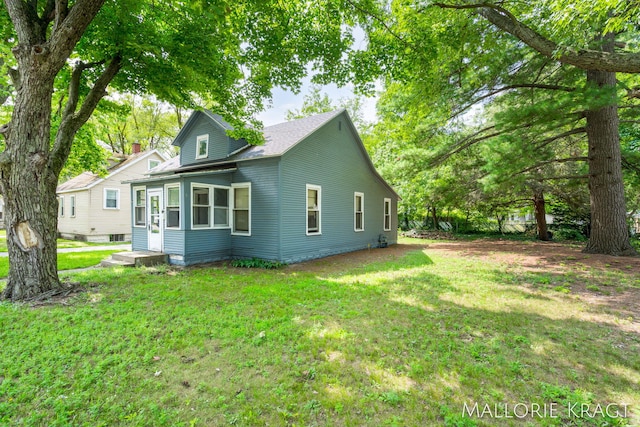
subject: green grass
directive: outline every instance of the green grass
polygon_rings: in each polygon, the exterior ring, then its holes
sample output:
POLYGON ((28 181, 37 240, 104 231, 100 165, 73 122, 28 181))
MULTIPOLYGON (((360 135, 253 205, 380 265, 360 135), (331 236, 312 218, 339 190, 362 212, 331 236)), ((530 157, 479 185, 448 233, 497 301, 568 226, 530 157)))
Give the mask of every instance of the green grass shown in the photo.
MULTIPOLYGON (((0 426, 214 426, 233 425, 426 426, 561 425, 589 426, 637 424, 640 401, 640 339, 636 323, 622 307, 588 304, 571 293, 557 292, 552 288, 578 282, 601 287, 600 277, 586 268, 561 275, 525 272, 505 265, 417 247, 398 259, 337 267, 327 262, 313 272, 296 265, 276 270, 259 270, 228 267, 175 270, 169 268, 96 270, 68 275, 90 290, 61 306, 31 307, 0 302, 0 426), (482 405, 557 405, 556 418, 536 417, 523 420, 464 415, 463 407, 482 405), (635 419, 576 417, 566 409, 568 404, 596 404, 631 404, 635 419)), ((638 287, 638 272, 629 272, 614 293, 638 287)))
MULTIPOLYGON (((82 248, 86 247, 107 246, 124 244, 131 243, 129 242, 120 242, 98 243, 85 242, 73 240, 59 239, 57 241, 57 246, 59 249, 68 248, 82 248)), ((0 236, 0 252, 7 252, 6 231, 4 230, 0 230, 2 233, 0 236)))
MULTIPOLYGON (((62 253, 58 253, 58 270, 66 270, 82 268, 94 266, 98 264, 103 260, 109 257, 112 253, 121 252, 117 250, 103 250, 99 251, 82 252, 62 253)), ((9 266, 9 261, 8 257, 0 257, 0 278, 8 276, 9 266)))

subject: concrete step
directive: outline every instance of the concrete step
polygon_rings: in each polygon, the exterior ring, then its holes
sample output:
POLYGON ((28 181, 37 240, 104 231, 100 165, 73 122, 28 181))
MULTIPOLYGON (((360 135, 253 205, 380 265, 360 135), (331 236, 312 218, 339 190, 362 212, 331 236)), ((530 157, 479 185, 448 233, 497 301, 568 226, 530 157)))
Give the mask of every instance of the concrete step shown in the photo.
POLYGON ((163 253, 144 251, 134 251, 132 252, 121 252, 112 254, 110 259, 103 261, 100 265, 107 266, 132 266, 130 267, 149 266, 168 263, 168 255, 163 253))
POLYGON ((118 267, 116 266, 125 267, 135 267, 135 263, 133 262, 123 261, 119 260, 115 260, 111 258, 109 258, 102 261, 101 260, 100 266, 103 267, 118 267))

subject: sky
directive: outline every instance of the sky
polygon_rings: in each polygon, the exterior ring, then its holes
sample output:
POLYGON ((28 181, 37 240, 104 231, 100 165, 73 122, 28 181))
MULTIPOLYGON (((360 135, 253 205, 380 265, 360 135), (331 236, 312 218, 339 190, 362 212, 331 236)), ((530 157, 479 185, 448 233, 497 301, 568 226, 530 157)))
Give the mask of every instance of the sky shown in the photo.
MULTIPOLYGON (((312 85, 309 78, 304 80, 301 90, 298 94, 277 88, 273 92, 273 98, 271 107, 256 117, 263 122, 264 126, 268 126, 284 122, 287 111, 292 110, 300 110, 302 106, 304 97, 310 92, 312 85)), ((353 85, 348 85, 344 87, 339 87, 332 83, 331 85, 321 86, 321 94, 326 93, 334 104, 338 104, 339 100, 343 98, 354 98, 353 85)), ((377 97, 363 98, 363 117, 366 121, 375 122, 376 116, 376 111, 375 106, 377 97)))
MULTIPOLYGON (((277 88, 273 92, 273 99, 271 108, 267 109, 257 117, 266 126, 285 122, 285 116, 288 110, 299 110, 302 106, 304 96, 308 94, 312 86, 311 77, 309 76, 303 80, 302 88, 298 94, 277 88)), ((343 87, 339 87, 333 83, 329 85, 321 86, 321 94, 326 93, 334 104, 338 104, 341 98, 354 98, 353 85, 348 85, 343 87)), ((363 98, 363 117, 365 121, 372 122, 376 122, 376 105, 377 97, 363 98)), ((359 28, 355 28, 351 30, 354 37, 353 49, 366 49, 366 40, 364 32, 359 28)), ((381 85, 376 85, 377 90, 381 89, 381 85)), ((309 65, 308 69, 310 74, 312 69, 309 65)))

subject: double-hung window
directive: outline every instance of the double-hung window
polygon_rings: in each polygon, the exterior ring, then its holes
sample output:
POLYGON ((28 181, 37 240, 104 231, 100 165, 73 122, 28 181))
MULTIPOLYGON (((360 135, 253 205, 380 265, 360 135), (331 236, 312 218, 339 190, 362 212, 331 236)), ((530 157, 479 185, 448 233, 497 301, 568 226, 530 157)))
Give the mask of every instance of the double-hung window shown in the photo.
POLYGON ((104 188, 104 209, 119 209, 119 197, 120 189, 114 189, 104 188))
POLYGON ((75 195, 71 195, 73 196, 70 196, 70 217, 74 218, 76 215, 76 199, 75 195))
POLYGON ((360 231, 364 231, 364 193, 356 192, 354 194, 354 229, 356 232, 360 231))
POLYGON ((321 234, 321 186, 306 184, 306 214, 307 218, 306 235, 312 235, 321 234))
POLYGON ((233 192, 233 227, 232 229, 234 234, 250 235, 251 231, 250 225, 251 221, 251 183, 240 183, 238 184, 232 184, 233 192))
POLYGON ((138 227, 142 227, 146 226, 146 190, 143 188, 134 188, 134 226, 138 227))
POLYGON ((229 226, 229 189, 221 187, 213 187, 214 195, 214 228, 224 228, 229 226))
POLYGON ((229 188, 202 184, 192 184, 192 228, 229 228, 229 188))
POLYGON ((166 228, 180 228, 180 187, 177 183, 176 185, 166 185, 166 202, 165 213, 166 228))
POLYGON ((192 224, 193 228, 209 228, 211 225, 211 195, 210 197, 211 190, 209 186, 202 186, 192 185, 192 224))
POLYGON ((60 217, 64 217, 65 212, 64 211, 64 204, 65 198, 64 196, 60 196, 59 199, 59 215, 60 217))
POLYGON ((385 198, 384 201, 384 222, 383 227, 384 231, 390 231, 391 229, 391 199, 389 198, 385 198))

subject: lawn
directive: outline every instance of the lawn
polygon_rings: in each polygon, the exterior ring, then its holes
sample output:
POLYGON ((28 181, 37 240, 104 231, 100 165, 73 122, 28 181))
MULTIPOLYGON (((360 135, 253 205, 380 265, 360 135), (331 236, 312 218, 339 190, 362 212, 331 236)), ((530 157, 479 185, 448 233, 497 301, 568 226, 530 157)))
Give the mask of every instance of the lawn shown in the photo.
MULTIPOLYGON (((58 270, 67 270, 76 269, 94 266, 98 264, 103 260, 109 257, 113 253, 122 252, 118 250, 99 250, 101 251, 80 252, 62 253, 58 253, 58 270)), ((0 278, 4 278, 8 275, 9 267, 9 257, 0 257, 0 278)))
MULTIPOLYGON (((131 242, 120 242, 98 243, 84 242, 75 240, 57 239, 57 246, 59 249, 66 248, 79 248, 101 246, 105 246, 127 244, 131 242)), ((0 252, 7 252, 6 230, 0 230, 0 252)))
POLYGON ((273 270, 241 269, 223 265, 179 270, 168 268, 95 270, 67 275, 88 290, 62 303, 36 307, 0 303, 0 425, 95 426, 346 425, 350 426, 637 425, 640 406, 640 327, 635 316, 640 286, 638 269, 599 267, 568 256, 554 270, 529 268, 529 257, 516 264, 488 254, 406 239, 400 247, 367 251, 273 270))

